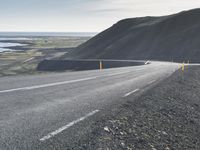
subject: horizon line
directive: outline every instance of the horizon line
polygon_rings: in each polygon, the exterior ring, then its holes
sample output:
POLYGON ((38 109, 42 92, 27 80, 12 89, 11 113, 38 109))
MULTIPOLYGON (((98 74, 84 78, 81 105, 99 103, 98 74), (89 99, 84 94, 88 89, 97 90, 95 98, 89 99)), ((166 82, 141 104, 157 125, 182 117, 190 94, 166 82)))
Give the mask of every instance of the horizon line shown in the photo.
POLYGON ((10 33, 98 33, 102 31, 97 32, 91 31, 0 31, 2 33, 7 33, 5 32, 10 33))

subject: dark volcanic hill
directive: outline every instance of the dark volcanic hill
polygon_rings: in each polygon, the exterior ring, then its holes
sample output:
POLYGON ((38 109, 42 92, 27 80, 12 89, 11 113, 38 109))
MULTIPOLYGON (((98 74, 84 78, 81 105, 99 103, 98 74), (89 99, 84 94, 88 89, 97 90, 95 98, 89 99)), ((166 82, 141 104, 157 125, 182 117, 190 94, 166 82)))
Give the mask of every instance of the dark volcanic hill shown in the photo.
POLYGON ((122 20, 115 24, 110 28, 104 31, 80 46, 72 53, 70 57, 77 58, 93 58, 116 59, 146 59, 161 60, 172 61, 170 60, 179 61, 185 61, 189 60, 193 62, 200 62, 200 9, 193 9, 195 10, 186 11, 176 14, 167 16, 159 17, 149 17, 135 18, 122 20))

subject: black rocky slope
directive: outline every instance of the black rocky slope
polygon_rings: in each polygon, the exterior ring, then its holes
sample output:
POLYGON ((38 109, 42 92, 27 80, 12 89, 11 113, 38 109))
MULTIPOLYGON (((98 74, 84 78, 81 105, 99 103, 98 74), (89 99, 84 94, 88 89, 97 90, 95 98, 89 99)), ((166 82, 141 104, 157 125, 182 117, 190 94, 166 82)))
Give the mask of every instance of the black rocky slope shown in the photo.
POLYGON ((147 59, 159 60, 172 61, 170 60, 179 61, 185 61, 189 60, 193 62, 200 62, 200 9, 193 9, 195 10, 186 11, 176 14, 168 16, 158 17, 147 17, 127 19, 120 21, 116 24, 115 24, 110 28, 104 31, 80 46, 71 54, 67 54, 66 57, 75 58, 81 58, 86 59, 90 58, 119 59, 138 59, 142 60, 147 59))

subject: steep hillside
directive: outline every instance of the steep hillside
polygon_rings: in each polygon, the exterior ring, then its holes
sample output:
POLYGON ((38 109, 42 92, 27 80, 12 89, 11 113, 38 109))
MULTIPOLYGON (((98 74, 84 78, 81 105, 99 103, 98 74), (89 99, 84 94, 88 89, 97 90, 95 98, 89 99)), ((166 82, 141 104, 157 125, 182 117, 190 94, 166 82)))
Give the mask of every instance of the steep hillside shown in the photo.
POLYGON ((200 9, 193 9, 195 10, 186 11, 176 14, 168 16, 158 17, 147 17, 127 19, 120 21, 116 24, 115 24, 110 28, 104 31, 80 46, 71 54, 66 55, 67 57, 74 58, 85 58, 124 59, 148 59, 161 60, 172 61, 170 60, 179 61, 185 61, 189 60, 193 62, 200 62, 200 9))

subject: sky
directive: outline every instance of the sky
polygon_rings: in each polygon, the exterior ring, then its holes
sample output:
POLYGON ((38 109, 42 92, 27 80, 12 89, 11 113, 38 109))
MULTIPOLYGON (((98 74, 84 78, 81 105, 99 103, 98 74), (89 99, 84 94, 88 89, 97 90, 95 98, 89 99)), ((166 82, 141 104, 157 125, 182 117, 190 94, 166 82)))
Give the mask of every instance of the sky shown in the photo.
POLYGON ((0 31, 7 31, 30 32, 100 32, 105 29, 111 26, 118 21, 122 19, 129 18, 145 16, 158 16, 171 14, 179 12, 185 10, 196 8, 200 8, 200 0, 0 0, 0 31))

